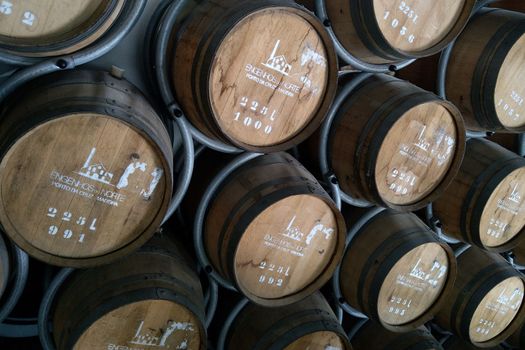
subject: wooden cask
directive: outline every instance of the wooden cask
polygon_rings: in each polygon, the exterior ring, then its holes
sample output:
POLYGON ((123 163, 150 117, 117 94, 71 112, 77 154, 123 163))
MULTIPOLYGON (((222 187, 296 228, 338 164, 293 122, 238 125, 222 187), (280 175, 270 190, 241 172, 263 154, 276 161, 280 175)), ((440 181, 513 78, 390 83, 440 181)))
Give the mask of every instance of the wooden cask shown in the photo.
POLYGON ((465 340, 478 347, 489 347, 498 345, 515 331, 525 318, 525 313, 522 306, 524 287, 524 279, 522 274, 513 268, 498 254, 487 252, 475 247, 471 247, 457 258, 458 266, 458 275, 451 294, 441 310, 436 316, 436 321, 440 327, 451 331, 465 340))
POLYGON ((465 132, 461 115, 453 105, 409 83, 387 75, 374 75, 360 83, 338 110, 329 136, 328 149, 329 161, 343 191, 357 198, 400 211, 409 211, 421 208, 436 199, 453 179, 459 168, 464 153, 465 132))
POLYGON ((510 345, 511 348, 520 349, 524 349, 525 347, 525 323, 522 323, 518 329, 506 340, 506 344, 510 345))
POLYGON ((446 233, 459 240, 473 244, 485 249, 499 252, 508 251, 525 238, 525 199, 522 192, 525 187, 525 159, 492 142, 482 139, 471 139, 467 142, 466 155, 457 177, 443 195, 433 203, 434 214, 438 217, 446 233))
POLYGON ((1 112, 0 137, 0 221, 8 236, 31 256, 52 264, 77 267, 106 263, 137 248, 148 240, 158 228, 166 212, 171 196, 173 184, 173 154, 171 141, 161 120, 149 103, 136 88, 126 81, 117 79, 104 72, 88 71, 68 71, 45 76, 30 83, 8 98, 1 112))
POLYGON ((499 0, 494 2, 489 6, 493 7, 505 9, 515 11, 525 12, 525 3, 521 0, 499 0))
POLYGON ((513 257, 514 261, 518 264, 522 266, 525 266, 525 242, 520 242, 517 246, 512 249, 513 257))
MULTIPOLYGON (((478 350, 479 348, 474 346, 458 337, 454 336, 449 336, 442 344, 444 350, 478 350)), ((501 346, 496 346, 492 347, 486 348, 484 349, 491 350, 503 350, 505 349, 501 346)))
POLYGON ((119 16, 127 0, 87 0, 81 1, 59 0, 44 0, 34 1, 11 0, 0 2, 0 49, 22 56, 33 57, 54 56, 72 53, 90 45, 106 33, 119 16))
POLYGON ((177 99, 189 120, 203 133, 213 139, 251 151, 272 151, 290 148, 304 140, 319 127, 333 100, 337 86, 337 66, 335 50, 331 41, 322 24, 314 15, 291 0, 207 0, 198 4, 193 11, 180 26, 173 29, 174 51, 167 53, 172 64, 172 80, 177 99))
POLYGON ((302 350, 306 349, 313 350, 352 350, 347 337, 329 305, 322 295, 318 292, 305 299, 296 303, 278 308, 267 308, 250 303, 244 307, 234 321, 226 337, 224 350, 262 350, 267 349, 302 350))
POLYGON ((409 349, 426 350, 443 350, 441 345, 424 326, 405 333, 395 333, 387 330, 377 323, 369 320, 361 327, 357 331, 350 340, 354 350, 405 350, 409 349))
POLYGON ((204 302, 200 282, 193 265, 186 255, 185 247, 167 237, 155 236, 150 242, 132 254, 109 265, 88 269, 74 271, 66 281, 57 295, 53 313, 53 335, 57 349, 127 349, 157 348, 186 349, 206 349, 206 332, 204 324, 204 302))
POLYGON ((394 64, 399 61, 431 55, 440 51, 458 35, 466 24, 476 0, 407 1, 395 0, 357 0, 353 1, 339 0, 325 0, 326 11, 331 25, 338 39, 348 52, 363 61, 374 64, 394 64))
POLYGON ((469 24, 454 45, 446 73, 446 96, 459 108, 463 115, 468 129, 480 131, 494 131, 521 132, 525 131, 525 87, 522 83, 525 78, 525 14, 497 9, 483 9, 469 24))
POLYGON ((302 299, 316 291, 329 280, 342 256, 346 231, 343 217, 331 199, 311 174, 291 156, 285 153, 276 153, 255 158, 237 169, 222 185, 211 202, 204 220, 204 245, 214 269, 253 302, 266 306, 277 306, 289 304, 302 299))
POLYGON ((341 264, 339 280, 344 301, 390 331, 403 332, 413 330, 430 320, 439 309, 444 305, 452 287, 456 274, 456 262, 452 251, 448 245, 441 243, 433 232, 419 219, 414 214, 400 213, 389 210, 384 210, 361 227, 348 245, 341 264))

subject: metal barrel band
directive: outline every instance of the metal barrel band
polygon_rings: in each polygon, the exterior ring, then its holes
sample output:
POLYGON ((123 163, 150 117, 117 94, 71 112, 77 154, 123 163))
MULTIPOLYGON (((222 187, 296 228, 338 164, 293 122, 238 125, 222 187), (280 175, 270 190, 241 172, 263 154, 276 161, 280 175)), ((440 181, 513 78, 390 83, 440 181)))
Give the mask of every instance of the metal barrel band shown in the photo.
POLYGON ((249 302, 249 300, 245 298, 238 303, 233 309, 224 322, 224 324, 220 332, 219 337, 217 343, 217 350, 224 350, 227 335, 233 323, 238 315, 242 310, 249 302))
POLYGON ((26 82, 33 79, 46 74, 66 69, 72 69, 78 66, 94 60, 102 56, 114 48, 132 29, 138 20, 144 9, 147 0, 136 0, 130 1, 130 5, 124 11, 122 15, 111 28, 109 32, 91 46, 71 54, 47 59, 36 63, 15 73, 0 86, 0 102, 14 90, 26 82))
POLYGON ((209 287, 208 291, 209 297, 206 303, 206 317, 205 321, 206 325, 206 328, 210 327, 212 321, 216 312, 218 304, 218 285, 216 281, 211 278, 211 276, 208 276, 209 280, 209 287))
POLYGON ((315 11, 317 15, 323 23, 328 33, 334 44, 338 56, 354 68, 364 72, 379 73, 384 73, 401 69, 407 66, 415 61, 415 59, 410 59, 401 61, 394 64, 373 64, 362 61, 350 53, 341 43, 330 24, 325 4, 326 0, 315 0, 315 11))
POLYGON ((230 174, 242 165, 247 162, 262 155, 258 153, 244 153, 238 156, 217 174, 208 187, 205 192, 197 209, 194 225, 193 236, 194 243, 197 257, 200 264, 205 270, 211 278, 212 278, 220 285, 225 288, 234 291, 238 291, 232 284, 217 273, 213 268, 208 258, 203 241, 203 230, 205 215, 212 198, 219 187, 230 174))
POLYGON ((54 341, 51 336, 49 321, 50 312, 55 298, 60 288, 68 277, 75 270, 71 268, 62 268, 52 281, 42 299, 38 316, 38 333, 42 347, 46 350, 55 350, 56 348, 54 341))
MULTIPOLYGON (((368 319, 368 317, 348 304, 345 300, 341 290, 340 282, 341 268, 341 263, 336 269, 334 275, 332 279, 332 286, 335 297, 341 308, 346 312, 352 316, 357 318, 361 318, 368 319)), ((356 222, 350 229, 346 238, 345 247, 345 254, 351 242, 362 227, 367 223, 373 218, 385 210, 387 209, 385 208, 376 207, 371 209, 356 222)))
POLYGON ((166 11, 158 25, 157 29, 154 47, 155 51, 154 57, 155 65, 155 76, 161 97, 164 103, 172 113, 179 119, 185 120, 188 124, 189 129, 193 138, 200 143, 214 150, 225 153, 239 153, 243 151, 238 148, 210 138, 205 135, 188 122, 179 104, 175 102, 175 98, 168 77, 168 59, 165 54, 170 43, 171 30, 180 17, 181 13, 188 3, 188 0, 173 1, 166 11))
MULTIPOLYGON (((171 125, 173 129, 173 135, 176 131, 175 125, 177 125, 180 134, 182 138, 182 145, 184 152, 184 162, 181 169, 178 173, 178 182, 169 205, 167 212, 161 224, 163 224, 174 214, 185 195, 190 184, 193 173, 194 163, 194 146, 192 137, 186 121, 181 118, 176 118, 172 121, 171 125)), ((176 148, 175 142, 172 147, 176 148)))
POLYGON ((362 81, 373 75, 372 73, 359 73, 352 81, 343 87, 336 97, 321 127, 320 133, 319 150, 319 160, 321 171, 325 180, 331 187, 334 201, 340 206, 341 200, 348 204, 359 207, 369 207, 373 205, 366 201, 353 198, 352 196, 341 191, 336 177, 330 169, 328 158, 328 141, 330 134, 330 130, 335 119, 337 112, 348 96, 362 81))
POLYGON ((456 258, 457 258, 467 251, 470 247, 471 249, 471 245, 468 244, 464 244, 462 245, 456 249, 454 253, 456 258))
POLYGON ((29 259, 26 253, 16 246, 17 245, 12 244, 14 254, 14 258, 16 266, 16 276, 12 286, 11 291, 5 302, 0 309, 0 322, 3 322, 7 318, 18 302, 25 288, 28 276, 29 266, 29 259))
POLYGON ((449 244, 457 244, 461 243, 461 241, 451 237, 447 235, 441 227, 438 227, 439 218, 436 217, 433 212, 433 206, 431 202, 426 208, 426 219, 427 223, 433 231, 437 233, 438 237, 443 241, 449 244))

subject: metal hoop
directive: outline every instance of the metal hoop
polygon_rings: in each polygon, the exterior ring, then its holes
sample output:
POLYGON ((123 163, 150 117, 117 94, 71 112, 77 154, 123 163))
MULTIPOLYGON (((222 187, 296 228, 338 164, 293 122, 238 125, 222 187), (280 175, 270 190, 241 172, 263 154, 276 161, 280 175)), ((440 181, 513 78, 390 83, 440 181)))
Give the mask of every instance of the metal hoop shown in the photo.
MULTIPOLYGON (((438 95, 444 99, 446 99, 446 72, 452 51, 456 41, 456 38, 442 51, 438 65, 438 72, 436 86, 438 95)), ((493 2, 497 0, 479 0, 479 2, 475 5, 470 17, 471 18, 482 8, 493 2)))
POLYGON ((206 327, 207 328, 211 325, 211 321, 213 320, 217 307, 218 303, 218 285, 213 279, 208 276, 209 282, 209 298, 206 307, 206 317, 205 321, 206 327))
POLYGON ((193 140, 186 121, 181 118, 173 118, 171 125, 173 129, 173 133, 175 133, 175 124, 177 124, 182 140, 182 146, 184 150, 184 160, 183 167, 178 176, 178 182, 168 208, 165 216, 161 224, 162 225, 173 215, 184 197, 190 184, 193 173, 194 163, 195 158, 194 155, 194 147, 193 140))
MULTIPOLYGON (((340 307, 346 312, 352 316, 357 318, 368 319, 368 316, 362 313, 351 306, 347 302, 344 297, 342 293, 340 284, 341 264, 336 267, 334 275, 332 279, 332 286, 336 300, 340 307)), ((383 208, 375 207, 370 210, 364 215, 353 225, 348 233, 345 244, 345 254, 348 248, 348 247, 355 236, 362 227, 373 218, 380 213, 387 209, 383 208)))
POLYGON ((345 193, 340 188, 336 176, 332 172, 329 165, 328 156, 328 141, 331 128, 336 116, 337 112, 348 96, 360 83, 371 76, 371 73, 359 73, 351 82, 344 86, 335 99, 320 129, 319 158, 320 166, 321 171, 326 182, 330 184, 334 200, 340 207, 341 200, 351 205, 359 207, 370 207, 373 205, 365 200, 356 199, 345 193))
POLYGON ((426 208, 426 219, 427 223, 433 231, 437 233, 439 239, 449 244, 457 244, 462 243, 461 241, 451 237, 447 235, 441 227, 438 227, 437 222, 438 224, 439 220, 435 215, 434 217, 433 209, 433 205, 431 202, 426 208))
POLYGON ((75 269, 70 268, 62 268, 52 281, 43 297, 39 310, 38 321, 38 331, 41 344, 45 350, 55 350, 56 348, 54 341, 50 335, 49 322, 49 314, 53 303, 57 293, 64 282, 75 269))
POLYGON ((525 266, 520 264, 515 261, 515 259, 509 256, 508 255, 507 260, 515 269, 520 270, 525 270, 525 266))
POLYGON ((407 66, 415 61, 415 59, 404 60, 390 64, 373 64, 362 61, 350 53, 342 44, 339 40, 332 27, 328 16, 325 4, 325 0, 315 0, 315 11, 317 15, 323 23, 328 33, 334 44, 338 56, 354 68, 364 72, 379 73, 384 73, 401 69, 407 66))
MULTIPOLYGON (((162 100, 171 114, 179 119, 187 120, 184 113, 175 99, 168 77, 168 60, 165 54, 170 44, 171 29, 176 23, 178 18, 180 18, 181 11, 187 6, 188 0, 173 1, 166 11, 158 24, 157 31, 156 42, 154 46, 155 52, 155 75, 162 100)), ((188 122, 190 132, 195 140, 204 145, 217 151, 228 153, 238 153, 243 151, 238 148, 210 138, 203 134, 188 122)))
POLYGON ((241 300, 233 309, 226 320, 225 321, 219 335, 217 347, 217 350, 224 350, 225 343, 227 335, 235 319, 245 306, 249 303, 248 299, 244 298, 246 299, 241 300))
POLYGON ((470 248, 471 248, 471 245, 467 244, 464 244, 456 249, 454 253, 456 258, 457 258, 470 248))
POLYGON ((238 291, 232 284, 217 273, 213 268, 208 258, 203 242, 203 224, 206 212, 212 197, 225 179, 234 171, 242 165, 247 162, 262 155, 258 153, 244 153, 237 157, 216 175, 206 190, 198 207, 195 217, 193 235, 194 243, 197 257, 200 264, 208 274, 212 278, 220 285, 225 288, 234 291, 238 291))
POLYGON ((14 254, 14 258, 16 265, 16 277, 10 294, 6 301, 0 309, 0 322, 3 322, 11 312, 18 302, 25 288, 28 276, 29 266, 29 262, 28 255, 18 247, 12 243, 14 254))
MULTIPOLYGON (((28 81, 43 75, 57 71, 71 69, 96 59, 102 56, 114 48, 129 32, 135 25, 143 11, 146 4, 146 0, 132 0, 128 8, 125 9, 122 15, 117 21, 109 32, 92 46, 71 54, 37 61, 32 61, 26 64, 34 64, 15 73, 0 86, 0 102, 4 99, 14 90, 21 85, 28 81)), ((0 59, 10 64, 15 64, 17 63, 8 59, 15 59, 14 56, 0 51, 0 59)))
POLYGON ((38 326, 36 323, 22 324, 16 324, 2 323, 0 326, 0 336, 8 338, 23 338, 36 337, 38 334, 38 326))

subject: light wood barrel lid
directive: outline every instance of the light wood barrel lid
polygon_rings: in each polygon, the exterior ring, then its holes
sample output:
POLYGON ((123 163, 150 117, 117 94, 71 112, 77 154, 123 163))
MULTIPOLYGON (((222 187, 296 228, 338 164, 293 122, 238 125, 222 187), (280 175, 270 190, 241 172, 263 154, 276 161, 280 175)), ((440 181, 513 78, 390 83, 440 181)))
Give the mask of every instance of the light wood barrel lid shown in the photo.
POLYGON ((74 349, 80 350, 87 349, 152 349, 156 348, 177 349, 200 349, 201 345, 200 322, 196 316, 185 307, 168 300, 146 300, 122 306, 106 314, 95 322, 84 332, 76 343, 74 349))
POLYGON ((485 342, 495 337, 505 330, 514 319, 518 313, 523 299, 524 289, 524 285, 522 279, 518 277, 511 277, 504 280, 497 285, 484 297, 482 301, 476 309, 472 317, 469 328, 469 336, 472 341, 479 343, 485 342))
POLYGON ((406 205, 416 202, 430 193, 436 188, 447 174, 455 154, 457 136, 456 123, 449 110, 439 103, 435 102, 427 102, 416 106, 407 111, 393 126, 387 134, 380 148, 375 169, 375 179, 380 196, 386 201, 398 205, 406 205))
POLYGON ((24 55, 33 56, 57 55, 73 52, 93 42, 106 32, 118 16, 126 0, 48 0, 32 1, 10 0, 0 2, 0 43, 8 45, 21 46, 25 46, 24 55), (60 43, 70 42, 70 47, 61 47, 60 43))
POLYGON ((524 229, 525 225, 525 201, 523 189, 525 189, 525 168, 520 168, 510 173, 496 188, 489 198, 483 210, 480 222, 480 237, 483 244, 489 247, 496 247, 506 243, 512 239, 524 229))
POLYGON ((291 344, 287 346, 284 350, 302 350, 306 349, 311 350, 343 350, 347 349, 345 343, 341 339, 339 335, 333 332, 327 331, 319 331, 307 335, 300 338, 295 341, 291 344))
POLYGON ((426 243, 412 250, 401 258, 394 266, 385 279, 380 290, 378 304, 378 314, 382 321, 390 325, 401 325, 416 319, 426 312, 439 298, 447 280, 449 263, 446 251, 438 243, 426 243))
POLYGON ((168 182, 165 177, 171 173, 159 149, 138 130, 123 121, 100 114, 83 113, 67 115, 40 124, 24 135, 11 147, 0 163, 0 188, 1 192, 0 217, 2 224, 13 239, 24 248, 66 258, 86 258, 104 255, 130 243, 148 229, 165 205, 168 182))
POLYGON ((247 16, 236 24, 219 46, 211 68, 211 78, 209 82, 209 97, 215 119, 223 133, 233 141, 255 146, 269 146, 282 143, 299 133, 315 116, 321 104, 327 88, 329 69, 326 57, 327 53, 321 37, 312 25, 304 18, 290 9, 275 7, 257 11, 247 16))
POLYGON ((525 84, 522 83, 525 79, 525 33, 515 43, 507 54, 498 74, 494 95, 494 100, 497 116, 501 123, 506 127, 515 128, 525 126, 525 84))
POLYGON ((386 0, 373 0, 375 18, 378 23, 381 33, 392 47, 408 53, 415 53, 429 49, 441 42, 444 38, 448 36, 452 29, 455 25, 465 6, 465 0, 416 1, 386 0))
POLYGON ((235 254, 235 274, 239 287, 244 291, 262 298, 272 299, 291 295, 298 292, 316 280, 323 272, 330 263, 337 245, 337 221, 332 208, 319 198, 311 195, 294 195, 277 202, 266 209, 251 222, 240 241, 235 254))

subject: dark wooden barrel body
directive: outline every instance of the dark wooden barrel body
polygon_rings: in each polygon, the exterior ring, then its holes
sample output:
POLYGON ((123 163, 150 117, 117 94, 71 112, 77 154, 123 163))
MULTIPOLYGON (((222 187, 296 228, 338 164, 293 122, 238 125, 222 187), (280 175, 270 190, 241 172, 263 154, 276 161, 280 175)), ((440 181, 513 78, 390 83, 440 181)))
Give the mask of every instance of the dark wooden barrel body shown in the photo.
POLYGON ((506 340, 506 344, 510 345, 513 348, 517 349, 521 349, 525 348, 525 323, 522 323, 520 327, 506 340))
POLYGON ((314 350, 331 349, 352 350, 345 332, 339 323, 328 303, 318 291, 306 299, 296 303, 278 308, 267 308, 250 303, 241 311, 234 321, 227 335, 224 348, 230 350, 247 350, 280 349, 293 350, 310 349, 314 350))
POLYGON ((213 198, 207 211, 204 224, 204 245, 214 269, 231 282, 252 301, 267 306, 286 305, 302 299, 320 288, 331 276, 341 258, 344 248, 345 226, 343 217, 330 198, 313 176, 291 156, 285 153, 277 153, 258 157, 242 165, 227 178, 213 198))
MULTIPOLYGON (((458 337, 454 336, 450 336, 446 341, 444 341, 442 345, 444 350, 475 350, 480 348, 474 346, 458 337)), ((493 350, 501 350, 505 349, 501 346, 496 346, 494 347, 486 348, 484 349, 493 350)))
POLYGON ((349 304, 386 328, 395 332, 404 332, 414 330, 432 318, 437 311, 447 302, 456 274, 456 264, 454 256, 449 246, 440 242, 432 231, 419 219, 413 214, 397 213, 393 211, 385 210, 366 223, 353 238, 348 246, 342 261, 339 280, 343 297, 349 304))
POLYGON ((507 263, 500 255, 487 252, 475 247, 471 247, 457 258, 458 266, 458 275, 451 294, 441 310, 436 316, 435 322, 441 327, 453 332, 464 340, 471 343, 477 347, 490 347, 498 345, 515 331, 524 320, 525 314, 521 302, 523 295, 523 275, 507 263), (479 317, 479 311, 483 312, 483 317, 479 317))
POLYGON ((153 346, 171 348, 206 349, 206 332, 204 322, 204 302, 200 282, 193 264, 189 259, 184 247, 167 237, 155 236, 151 241, 134 253, 109 265, 83 270, 77 270, 67 279, 57 295, 53 308, 53 335, 57 349, 83 349, 153 346))
POLYGON ((352 54, 365 62, 379 64, 395 64, 406 59, 418 58, 431 55, 440 51, 458 35, 466 24, 475 2, 471 0, 453 2, 413 3, 402 1, 391 1, 387 2, 364 0, 349 1, 341 0, 326 0, 325 5, 330 23, 337 37, 344 47, 352 54))
POLYGON ((5 1, 0 9, 1 20, 0 25, 0 49, 4 50, 16 55, 30 57, 44 57, 68 54, 79 50, 93 43, 107 32, 118 18, 125 6, 129 6, 132 1, 124 0, 90 0, 74 2, 66 0, 44 0, 35 2, 19 1, 5 1))
POLYGON ((446 233, 462 241, 477 245, 482 248, 499 252, 508 251, 525 238, 525 202, 520 194, 525 184, 525 159, 492 142, 482 139, 472 139, 467 142, 466 154, 458 175, 440 198, 433 203, 434 213, 440 220, 446 233))
POLYGON ((105 72, 76 70, 47 75, 31 82, 7 98, 1 112, 0 139, 0 185, 2 189, 0 196, 0 219, 7 235, 32 256, 48 263, 65 266, 82 267, 102 264, 129 253, 147 241, 157 229, 167 210, 173 189, 173 153, 171 141, 162 120, 142 94, 127 81, 114 78, 105 72))
POLYGON ((522 82, 525 75, 523 52, 525 48, 525 15, 521 13, 497 9, 483 9, 472 20, 455 43, 446 72, 446 97, 459 108, 463 115, 468 129, 482 131, 524 132, 525 128, 525 105, 524 98, 525 92, 522 82))
POLYGON ((275 151, 288 149, 304 140, 320 126, 334 98, 337 86, 337 64, 335 50, 331 41, 321 22, 310 12, 290 0, 266 0, 258 1, 240 0, 207 0, 196 4, 190 11, 173 29, 173 50, 166 53, 171 64, 172 82, 176 97, 187 117, 200 131, 213 139, 251 151, 275 151))
POLYGON ((450 183, 458 171, 463 156, 465 139, 463 122, 460 114, 454 106, 438 97, 407 82, 385 75, 375 75, 360 83, 338 111, 330 132, 328 147, 328 154, 330 165, 338 179, 342 189, 353 196, 383 206, 402 211, 408 211, 423 207, 437 198, 450 183))
POLYGON ((352 338, 351 341, 354 350, 403 350, 407 349, 430 350, 443 350, 441 345, 426 328, 422 327, 415 330, 404 333, 396 333, 388 331, 379 324, 373 321, 367 321, 357 332, 352 338))

